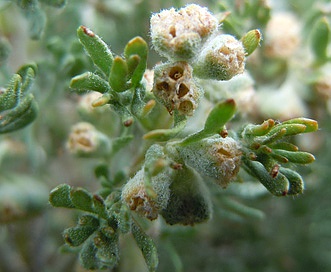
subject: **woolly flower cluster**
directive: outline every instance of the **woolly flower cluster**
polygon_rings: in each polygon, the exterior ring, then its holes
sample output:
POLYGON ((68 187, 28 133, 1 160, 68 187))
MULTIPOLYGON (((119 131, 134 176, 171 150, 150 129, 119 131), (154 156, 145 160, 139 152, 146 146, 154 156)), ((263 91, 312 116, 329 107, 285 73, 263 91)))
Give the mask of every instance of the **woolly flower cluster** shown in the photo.
POLYGON ((146 191, 145 182, 145 177, 144 170, 142 169, 137 172, 133 178, 128 181, 122 190, 122 200, 127 204, 130 209, 135 211, 139 214, 151 220, 153 220, 157 218, 160 210, 166 208, 170 195, 169 185, 171 184, 171 178, 166 172, 162 172, 152 178, 152 187, 156 194, 156 198, 154 199, 149 196, 146 191))
POLYGON ((236 177, 239 171, 240 167, 242 153, 238 144, 233 138, 229 137, 223 138, 219 136, 208 138, 185 147, 181 147, 178 151, 185 160, 186 163, 202 174, 214 178, 218 184, 225 188, 229 183, 232 180, 236 177))
POLYGON ((177 11, 173 8, 165 10, 153 15, 151 19, 151 37, 154 48, 161 55, 167 58, 169 62, 165 64, 156 66, 155 73, 153 91, 156 98, 166 107, 170 114, 175 110, 180 114, 190 116, 193 114, 203 93, 196 85, 194 78, 221 80, 228 80, 239 74, 244 73, 246 52, 243 43, 230 35, 222 34, 218 32, 218 20, 205 8, 195 4, 191 4, 177 11), (171 73, 182 69, 184 73, 171 73), (180 76, 177 78, 171 77, 173 75, 180 76))
POLYGON ((169 64, 159 65, 155 67, 155 83, 153 91, 158 100, 165 106, 170 113, 174 110, 178 110, 179 113, 189 116, 192 115, 198 104, 198 102, 202 94, 202 90, 196 85, 192 77, 192 67, 186 62, 175 62, 177 63, 169 64))
POLYGON ((177 11, 173 8, 161 12, 153 15, 151 18, 151 35, 153 44, 158 52, 162 55, 168 58, 180 58, 187 59, 192 58, 210 35, 217 29, 218 25, 217 19, 206 9, 194 4, 191 4, 177 11))
POLYGON ((194 72, 197 77, 207 79, 228 80, 238 74, 242 74, 244 72, 245 64, 245 51, 242 43, 230 35, 223 34, 216 37, 210 41, 202 51, 199 56, 197 60, 194 64, 194 72))

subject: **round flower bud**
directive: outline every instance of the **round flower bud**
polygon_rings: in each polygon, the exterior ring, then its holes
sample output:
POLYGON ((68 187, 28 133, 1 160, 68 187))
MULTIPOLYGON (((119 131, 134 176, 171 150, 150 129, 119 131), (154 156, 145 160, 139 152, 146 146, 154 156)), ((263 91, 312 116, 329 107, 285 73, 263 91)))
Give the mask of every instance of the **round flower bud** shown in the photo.
POLYGON ((123 188, 121 197, 123 201, 127 204, 130 209, 135 211, 139 214, 151 220, 156 219, 160 210, 164 209, 167 205, 170 195, 169 186, 172 180, 170 175, 168 171, 164 171, 151 178, 152 187, 156 194, 156 198, 152 199, 146 192, 144 177, 144 170, 142 169, 135 174, 135 176, 128 181, 123 188))
POLYGON ((192 77, 192 67, 186 62, 177 62, 175 63, 165 64, 159 65, 155 67, 153 92, 157 100, 166 107, 170 114, 172 114, 173 110, 177 110, 181 114, 189 116, 193 115, 194 110, 197 108, 199 100, 202 95, 202 89, 199 88, 192 77))
POLYGON ((89 123, 84 122, 80 122, 73 126, 67 143, 67 147, 70 153, 80 156, 101 156, 109 154, 111 151, 111 143, 109 138, 105 135, 97 130, 94 126, 89 123))
POLYGON ((152 42, 156 51, 161 55, 171 59, 182 60, 188 60, 195 56, 198 51, 206 40, 218 27, 218 21, 207 9, 195 4, 191 4, 177 11, 173 8, 168 10, 164 10, 159 13, 155 14, 151 17, 151 34, 152 42))
POLYGON ((245 63, 245 50, 241 42, 236 39, 230 35, 222 34, 217 36, 209 41, 201 52, 196 61, 193 65, 194 71, 194 75, 200 78, 205 79, 225 80, 229 80, 236 75, 244 73, 245 63))
POLYGON ((183 147, 178 148, 179 153, 185 161, 185 163, 197 170, 200 174, 214 178, 218 184, 225 188, 226 188, 230 181, 236 177, 239 171, 240 167, 242 153, 238 144, 233 138, 229 137, 223 138, 219 136, 214 136, 216 137, 207 138, 183 147))

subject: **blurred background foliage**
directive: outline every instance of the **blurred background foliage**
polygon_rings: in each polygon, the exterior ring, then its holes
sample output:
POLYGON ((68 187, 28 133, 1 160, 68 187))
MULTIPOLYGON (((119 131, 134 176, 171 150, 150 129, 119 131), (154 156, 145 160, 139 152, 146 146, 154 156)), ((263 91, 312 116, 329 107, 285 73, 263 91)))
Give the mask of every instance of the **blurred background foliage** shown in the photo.
MULTIPOLYGON (((327 58, 320 57, 315 44, 317 23, 322 19, 329 23, 331 19, 331 7, 329 1, 301 0, 280 1, 246 0, 227 1, 207 0, 194 2, 208 7, 213 13, 226 18, 223 24, 224 32, 239 36, 251 29, 260 28, 264 38, 260 47, 247 64, 247 69, 253 79, 258 99, 257 104, 251 103, 255 114, 249 113, 240 117, 249 122, 261 122, 268 118, 290 118, 298 114, 315 119, 319 122, 320 130, 312 135, 294 138, 306 150, 315 154, 316 162, 302 169, 306 183, 305 193, 299 197, 277 198, 253 188, 237 185, 231 186, 225 191, 215 190, 213 219, 206 223, 193 227, 165 226, 159 222, 154 223, 148 232, 156 241, 160 256, 159 271, 331 271, 331 211, 329 207, 331 192, 330 182, 331 140, 330 136, 331 92, 330 40, 324 34, 321 39, 327 43, 327 58), (278 12, 287 12, 296 18, 300 26, 299 41, 293 54, 283 57, 268 54, 268 21, 278 12), (268 99, 279 107, 273 110, 268 99)), ((110 111, 101 113, 97 111, 92 118, 84 108, 77 107, 82 99, 68 89, 70 78, 94 67, 76 38, 76 29, 83 24, 94 30, 111 48, 117 55, 121 53, 128 40, 138 35, 149 41, 149 19, 152 13, 164 8, 179 7, 194 1, 100 0, 15 0, 0 0, 0 86, 6 86, 14 73, 24 64, 34 62, 38 67, 36 79, 31 89, 39 105, 39 115, 33 123, 24 129, 0 136, 0 271, 84 271, 77 262, 77 256, 73 254, 63 254, 59 248, 63 243, 61 233, 67 226, 75 224, 78 215, 66 210, 54 209, 47 204, 49 190, 61 183, 66 182, 74 186, 81 186, 93 191, 99 188, 92 169, 98 164, 98 160, 73 158, 65 149, 66 142, 71 126, 81 120, 91 121, 102 131, 109 135, 117 135, 118 117, 110 111)), ((120 266, 113 271, 147 271, 139 250, 130 237, 123 238, 120 266)), ((135 154, 139 142, 135 141, 118 154, 112 167, 127 170, 126 159, 135 154)), ((151 68, 161 59, 151 50, 147 64, 151 68)))

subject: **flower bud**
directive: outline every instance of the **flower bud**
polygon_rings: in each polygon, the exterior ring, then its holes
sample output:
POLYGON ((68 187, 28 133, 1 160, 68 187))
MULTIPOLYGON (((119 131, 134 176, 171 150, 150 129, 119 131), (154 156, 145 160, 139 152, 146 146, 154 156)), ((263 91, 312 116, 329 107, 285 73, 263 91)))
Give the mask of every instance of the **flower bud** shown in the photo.
POLYGON ((222 34, 215 37, 209 41, 201 52, 193 66, 194 66, 194 75, 200 78, 205 79, 225 80, 229 80, 236 75, 244 73, 245 63, 245 50, 241 42, 234 38, 232 35, 222 34))
POLYGON ((109 154, 111 151, 111 143, 109 138, 105 135, 97 130, 94 126, 89 123, 84 122, 80 122, 73 126, 67 143, 67 147, 70 153, 80 156, 100 156, 109 154))
POLYGON ((191 166, 201 174, 216 179, 216 182, 224 188, 228 185, 230 181, 234 179, 239 171, 240 167, 242 153, 238 144, 233 138, 229 137, 223 138, 219 136, 214 136, 216 137, 207 138, 183 147, 178 148, 178 151, 187 164, 191 166))
POLYGON ((155 67, 154 82, 153 92, 157 99, 166 107, 170 114, 171 114, 173 110, 177 110, 181 114, 191 116, 198 105, 199 100, 202 95, 202 91, 195 83, 192 77, 192 67, 186 62, 175 62, 177 63, 165 64, 159 65, 155 67))
POLYGON ((156 51, 161 55, 171 59, 182 60, 188 60, 194 57, 205 41, 218 27, 218 21, 207 9, 195 4, 191 4, 177 11, 173 8, 161 12, 153 15, 151 18, 151 38, 156 51))
POLYGON ((169 186, 171 182, 171 177, 169 171, 164 171, 151 178, 152 187, 156 194, 156 198, 151 198, 146 191, 145 182, 145 174, 143 168, 136 173, 134 177, 129 180, 125 185, 122 190, 122 200, 128 205, 130 209, 135 211, 139 214, 151 220, 156 219, 160 210, 166 208, 170 195, 169 186))

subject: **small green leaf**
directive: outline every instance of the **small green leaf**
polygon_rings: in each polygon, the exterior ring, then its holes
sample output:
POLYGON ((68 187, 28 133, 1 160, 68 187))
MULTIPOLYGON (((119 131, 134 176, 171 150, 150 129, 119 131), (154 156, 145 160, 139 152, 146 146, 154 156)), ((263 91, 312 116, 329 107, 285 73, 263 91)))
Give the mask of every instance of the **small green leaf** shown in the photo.
POLYGON ((260 137, 256 139, 256 142, 260 144, 269 144, 274 142, 280 139, 285 135, 287 131, 285 127, 278 129, 274 131, 272 132, 274 133, 266 133, 268 134, 264 136, 260 136, 260 137))
POLYGON ((247 172, 251 174, 257 178, 271 193, 277 196, 284 196, 288 194, 290 184, 284 174, 278 173, 276 177, 272 177, 268 171, 265 168, 263 164, 257 161, 251 161, 250 159, 244 158, 243 160, 247 169, 248 167, 247 172))
POLYGON ((118 225, 118 227, 121 233, 126 233, 130 231, 131 229, 131 223, 132 223, 130 211, 128 207, 124 204, 122 204, 120 210, 120 211, 116 217, 118 225))
POLYGON ((307 152, 296 151, 296 152, 284 150, 276 149, 272 151, 278 155, 280 155, 288 159, 289 162, 300 164, 308 164, 313 162, 314 160, 315 162, 315 157, 311 154, 307 152))
POLYGON ((303 193, 304 187, 304 183, 302 177, 296 172, 290 169, 281 167, 280 170, 281 173, 284 174, 289 181, 290 183, 290 187, 288 193, 288 195, 297 195, 303 193))
POLYGON ((100 216, 101 217, 105 219, 109 218, 107 213, 105 204, 103 198, 98 195, 93 195, 92 202, 93 200, 93 208, 94 212, 100 216))
POLYGON ((79 257, 80 262, 85 269, 95 270, 96 269, 104 268, 99 259, 96 257, 97 249, 92 238, 94 237, 90 237, 83 245, 83 246, 80 252, 79 257))
POLYGON ((118 236, 119 235, 115 234, 111 237, 110 238, 104 235, 100 232, 99 232, 97 236, 94 239, 95 246, 97 247, 97 251, 96 256, 103 265, 109 268, 112 268, 118 264, 119 258, 119 245, 118 236))
POLYGON ((292 123, 283 123, 273 127, 271 130, 266 136, 270 136, 274 134, 276 134, 283 129, 286 129, 286 131, 283 136, 291 136, 303 133, 306 129, 306 127, 304 124, 292 123))
POLYGON ((76 247, 80 245, 86 241, 90 236, 97 228, 95 228, 91 226, 76 226, 78 227, 69 228, 64 231, 63 236, 66 243, 71 246, 76 247))
POLYGON ((286 142, 279 142, 275 143, 271 145, 270 146, 271 149, 280 149, 290 151, 297 151, 299 150, 297 146, 293 144, 286 142))
POLYGON ((77 93, 81 93, 89 91, 96 91, 101 93, 105 93, 109 91, 110 87, 107 81, 103 79, 99 76, 95 74, 90 72, 86 72, 86 73, 73 77, 70 83, 70 88, 74 89, 77 93))
POLYGON ((113 62, 113 56, 109 48, 105 42, 98 36, 88 28, 84 26, 80 26, 77 31, 78 38, 91 58, 94 63, 107 77, 109 76, 111 67, 113 62))
POLYGON ((261 32, 257 29, 255 29, 246 33, 241 39, 241 41, 245 49, 246 55, 247 56, 253 53, 255 50, 259 45, 262 38, 261 32))
POLYGON ((127 85, 128 77, 128 66, 125 60, 118 56, 114 58, 109 77, 109 83, 112 89, 117 92, 122 92, 128 89, 128 83, 127 85))
POLYGON ((73 208, 75 207, 72 202, 70 196, 71 188, 69 185, 65 184, 61 184, 55 188, 50 192, 49 201, 52 206, 57 207, 73 208))
POLYGON ((84 214, 79 218, 78 225, 81 226, 89 226, 96 229, 97 228, 98 228, 100 223, 98 218, 96 216, 88 214, 84 214))
POLYGON ((37 117, 38 109, 38 105, 34 99, 33 94, 28 94, 20 103, 19 105, 1 115, 0 116, 0 133, 6 133, 20 129, 26 126, 32 122, 37 117))
POLYGON ((322 63, 326 62, 328 57, 327 55, 327 51, 330 39, 331 33, 330 26, 326 17, 323 17, 318 20, 314 26, 312 30, 312 38, 311 42, 312 50, 318 63, 322 63))
POLYGON ((24 65, 16 72, 21 76, 22 80, 22 85, 21 89, 22 94, 26 93, 30 88, 33 82, 37 72, 37 65, 33 63, 31 64, 24 65))
POLYGON ((215 106, 209 114, 205 123, 204 129, 204 133, 209 134, 215 134, 220 132, 223 128, 226 123, 232 118, 235 113, 236 109, 235 101, 233 99, 229 99, 227 100, 219 103, 215 105, 215 106))
POLYGON ((90 212, 94 212, 93 205, 92 196, 89 192, 82 188, 73 188, 70 193, 70 195, 72 202, 75 207, 76 208, 81 210, 90 212))
POLYGON ((274 120, 270 119, 269 119, 258 125, 249 124, 244 128, 243 133, 242 132, 243 137, 248 136, 262 136, 268 133, 272 128, 275 124, 274 120))
POLYGON ((199 141, 212 135, 220 133, 224 129, 224 125, 232 118, 236 110, 235 100, 231 99, 226 100, 216 104, 209 114, 205 123, 204 129, 188 136, 178 143, 179 145, 183 146, 199 141))
POLYGON ((137 87, 139 84, 146 69, 147 64, 148 46, 144 39, 140 37, 136 37, 134 38, 128 42, 124 50, 124 55, 127 61, 128 69, 129 72, 131 77, 131 83, 133 87, 137 87))
POLYGON ((303 132, 304 133, 314 132, 318 130, 318 122, 314 120, 306 118, 296 118, 292 119, 282 122, 283 125, 292 124, 299 124, 307 126, 303 132))
POLYGON ((147 235, 146 234, 136 222, 132 222, 131 231, 135 240, 143 255, 145 259, 147 265, 150 272, 156 271, 158 264, 158 256, 156 247, 152 239, 147 235))
POLYGON ((10 109, 14 108, 18 104, 21 97, 21 85, 22 79, 20 75, 16 74, 15 73, 12 77, 8 86, 6 89, 1 89, 0 92, 0 112, 10 109))

